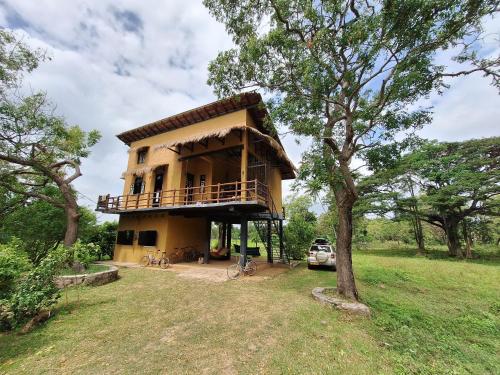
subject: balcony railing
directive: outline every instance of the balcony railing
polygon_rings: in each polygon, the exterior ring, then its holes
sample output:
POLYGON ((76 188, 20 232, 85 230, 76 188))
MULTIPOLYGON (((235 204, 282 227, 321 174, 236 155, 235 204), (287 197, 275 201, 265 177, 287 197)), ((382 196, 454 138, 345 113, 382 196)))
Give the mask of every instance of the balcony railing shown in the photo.
POLYGON ((105 212, 112 212, 129 210, 159 208, 168 207, 184 207, 188 206, 197 207, 213 204, 253 202, 262 205, 269 206, 270 198, 268 186, 256 180, 249 181, 222 183, 211 185, 165 190, 161 191, 136 194, 123 195, 112 197, 108 195, 103 196, 99 196, 97 210, 105 212))

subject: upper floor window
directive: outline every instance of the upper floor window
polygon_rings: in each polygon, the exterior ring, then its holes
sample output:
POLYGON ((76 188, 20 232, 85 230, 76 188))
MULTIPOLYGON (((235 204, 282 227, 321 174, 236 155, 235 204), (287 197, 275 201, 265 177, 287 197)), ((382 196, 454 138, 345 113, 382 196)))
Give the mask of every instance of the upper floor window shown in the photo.
POLYGON ((136 176, 132 184, 131 183, 130 194, 139 194, 144 193, 144 190, 145 186, 143 178, 139 176, 136 176))
POLYGON ((137 164, 141 164, 145 163, 147 154, 147 148, 143 148, 143 149, 138 150, 137 157, 137 164))

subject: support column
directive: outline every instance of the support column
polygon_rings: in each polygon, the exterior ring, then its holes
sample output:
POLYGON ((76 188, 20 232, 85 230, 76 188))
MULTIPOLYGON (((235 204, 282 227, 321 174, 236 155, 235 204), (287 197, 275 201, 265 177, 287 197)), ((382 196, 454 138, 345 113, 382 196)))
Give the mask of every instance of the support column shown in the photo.
POLYGON ((240 240, 240 264, 241 266, 245 266, 246 262, 247 244, 248 236, 248 219, 246 215, 242 215, 241 218, 240 240))
POLYGON ((279 222, 279 237, 280 255, 280 259, 283 260, 284 258, 284 253, 283 234, 283 220, 280 219, 279 222))
POLYGON ((226 239, 227 228, 227 224, 228 223, 224 222, 222 224, 222 248, 226 248, 226 243, 227 237, 226 239))
POLYGON ((272 230, 272 224, 271 220, 267 220, 267 230, 266 234, 267 246, 267 259, 268 263, 273 263, 272 248, 272 236, 271 238, 272 230))
POLYGON ((232 238, 232 225, 231 223, 227 223, 227 230, 226 235, 227 233, 226 244, 228 249, 228 253, 227 258, 230 259, 231 257, 232 238))
POLYGON ((246 182, 248 178, 247 174, 248 160, 248 134, 245 128, 242 132, 242 139, 243 147, 241 153, 241 187, 242 191, 241 196, 241 200, 244 201, 246 200, 247 192, 246 193, 247 186, 246 182))
POLYGON ((204 251, 204 264, 208 264, 209 262, 210 253, 211 241, 211 220, 207 218, 207 222, 206 233, 207 240, 204 251))

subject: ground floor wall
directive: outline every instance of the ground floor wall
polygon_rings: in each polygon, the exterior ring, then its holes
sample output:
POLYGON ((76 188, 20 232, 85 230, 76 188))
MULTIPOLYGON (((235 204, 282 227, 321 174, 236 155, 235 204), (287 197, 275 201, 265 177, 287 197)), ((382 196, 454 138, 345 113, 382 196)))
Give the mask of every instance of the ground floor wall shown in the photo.
POLYGON ((186 218, 179 216, 170 216, 165 213, 140 213, 134 214, 120 215, 118 231, 129 230, 134 230, 134 237, 132 245, 125 245, 115 244, 114 255, 113 260, 120 262, 131 262, 136 263, 140 262, 141 258, 148 253, 148 250, 156 250, 165 251, 168 257, 172 258, 174 254, 179 248, 186 247, 193 247, 201 253, 208 244, 208 237, 207 220, 204 218, 186 218), (138 244, 139 231, 157 231, 157 236, 156 245, 152 247, 143 246, 138 244))

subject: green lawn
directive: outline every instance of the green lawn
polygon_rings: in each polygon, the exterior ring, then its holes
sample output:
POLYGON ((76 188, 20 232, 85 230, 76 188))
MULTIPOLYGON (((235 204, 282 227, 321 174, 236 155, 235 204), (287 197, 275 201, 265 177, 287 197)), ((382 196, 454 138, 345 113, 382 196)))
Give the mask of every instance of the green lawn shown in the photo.
POLYGON ((54 318, 27 335, 7 334, 0 336, 0 373, 51 374, 63 373, 176 374, 258 374, 304 374, 418 374, 500 374, 498 355, 500 351, 500 267, 496 260, 465 262, 411 256, 409 250, 370 250, 353 254, 359 290, 364 302, 372 308, 373 318, 368 320, 347 315, 317 304, 310 296, 312 287, 335 285, 335 274, 328 271, 309 271, 304 265, 271 280, 255 281, 245 279, 232 282, 212 283, 181 278, 172 273, 142 269, 120 269, 120 281, 98 287, 73 288, 68 293, 69 305, 62 297, 54 318))

